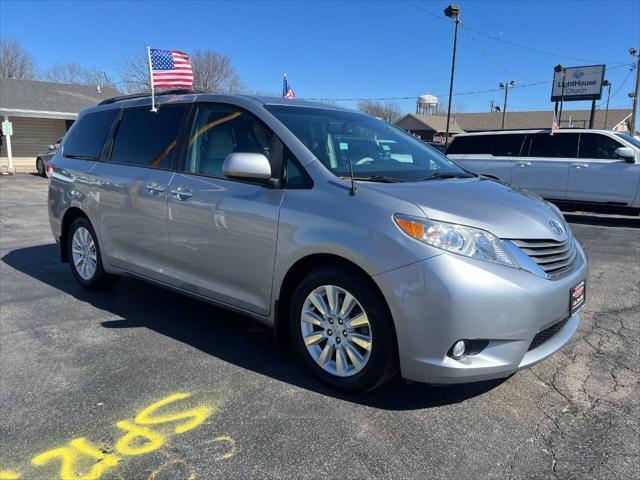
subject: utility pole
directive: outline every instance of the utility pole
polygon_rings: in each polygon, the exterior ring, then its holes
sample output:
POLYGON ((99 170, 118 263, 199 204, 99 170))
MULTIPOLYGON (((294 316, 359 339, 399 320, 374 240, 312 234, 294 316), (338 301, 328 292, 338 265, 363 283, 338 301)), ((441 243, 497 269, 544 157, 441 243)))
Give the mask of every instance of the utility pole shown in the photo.
POLYGON ((503 109, 502 114, 502 121, 501 130, 504 130, 507 108, 508 93, 509 89, 514 87, 517 83, 513 80, 506 83, 500 82, 498 87, 505 90, 503 109))
POLYGON ((495 102, 494 100, 490 100, 490 112, 494 112, 495 102))
POLYGON ((448 102, 447 117, 444 144, 448 144, 451 111, 453 90, 457 44, 458 30, 460 22, 460 9, 458 5, 452 4, 444 9, 444 14, 451 19, 455 19, 455 27, 452 60, 449 95, 448 102))
POLYGON ((633 48, 630 48, 629 53, 637 59, 635 69, 636 67, 636 79, 635 90, 633 94, 633 104, 631 120, 631 133, 632 137, 639 128, 637 123, 638 117, 638 98, 639 94, 640 74, 640 55, 637 49, 633 48))
POLYGON ((607 126, 608 114, 610 97, 611 95, 611 83, 610 81, 605 79, 603 82, 603 86, 606 86, 608 90, 606 106, 604 124, 602 128, 606 130, 607 126))

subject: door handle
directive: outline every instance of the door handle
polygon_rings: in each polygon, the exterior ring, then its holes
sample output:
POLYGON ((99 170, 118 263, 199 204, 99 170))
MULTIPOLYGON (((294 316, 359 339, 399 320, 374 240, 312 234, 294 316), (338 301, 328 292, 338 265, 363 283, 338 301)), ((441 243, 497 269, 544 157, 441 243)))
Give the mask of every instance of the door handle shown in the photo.
POLYGON ((587 164, 582 163, 578 164, 574 164, 574 168, 578 169, 587 168, 588 168, 589 165, 587 164))
POLYGON ((175 198, 179 200, 187 200, 187 199, 192 197, 193 195, 192 191, 187 187, 181 186, 179 187, 171 190, 172 196, 173 194, 175 198))
POLYGON ((519 162, 517 165, 521 167, 531 166, 533 164, 530 162, 519 162))
POLYGON ((159 183, 153 182, 155 183, 148 184, 146 185, 146 189, 151 192, 154 193, 161 193, 165 192, 166 188, 164 186, 157 184, 159 183))

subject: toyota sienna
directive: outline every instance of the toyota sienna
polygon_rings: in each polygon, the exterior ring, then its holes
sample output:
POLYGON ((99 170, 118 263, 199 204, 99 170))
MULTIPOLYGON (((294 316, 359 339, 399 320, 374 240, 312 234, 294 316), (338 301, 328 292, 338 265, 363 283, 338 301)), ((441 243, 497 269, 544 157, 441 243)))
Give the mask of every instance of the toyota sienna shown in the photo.
POLYGON ((437 384, 461 383, 504 377, 543 359, 562 347, 577 329, 586 292, 587 258, 558 209, 534 194, 470 173, 414 137, 379 119, 340 107, 295 100, 168 91, 157 97, 157 111, 152 111, 148 95, 113 98, 82 112, 56 152, 49 169, 49 210, 51 227, 62 257, 79 283, 89 289, 103 288, 125 274, 240 312, 274 328, 278 336, 292 342, 313 373, 338 388, 354 392, 373 389, 399 373, 406 379, 437 384))

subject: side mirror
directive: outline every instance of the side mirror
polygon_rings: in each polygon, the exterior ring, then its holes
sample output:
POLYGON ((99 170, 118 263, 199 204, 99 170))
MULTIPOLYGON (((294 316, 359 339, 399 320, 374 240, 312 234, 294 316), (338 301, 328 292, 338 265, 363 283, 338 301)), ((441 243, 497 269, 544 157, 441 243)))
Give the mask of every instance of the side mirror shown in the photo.
POLYGON ((48 150, 53 151, 56 149, 55 145, 51 144, 49 145, 48 146, 48 150))
POLYGON ((268 159, 262 154, 256 153, 231 153, 225 159, 223 165, 223 171, 224 175, 230 178, 254 180, 267 180, 271 178, 271 166, 268 159))
POLYGON ((615 150, 615 154, 619 157, 623 159, 628 163, 634 163, 635 161, 635 153, 633 149, 629 147, 620 147, 615 150))

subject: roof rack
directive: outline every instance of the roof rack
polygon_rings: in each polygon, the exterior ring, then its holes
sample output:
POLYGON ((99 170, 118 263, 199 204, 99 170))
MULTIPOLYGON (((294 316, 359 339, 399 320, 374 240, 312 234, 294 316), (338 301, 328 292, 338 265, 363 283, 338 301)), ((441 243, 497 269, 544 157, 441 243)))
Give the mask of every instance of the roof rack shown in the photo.
MULTIPOLYGON (((115 97, 113 97, 102 101, 97 105, 102 105, 111 104, 120 101, 141 98, 150 97, 152 93, 140 93, 115 97)), ((187 94, 191 94, 202 93, 195 90, 180 88, 182 89, 174 89, 164 90, 154 94, 156 96, 172 95, 187 94)))

